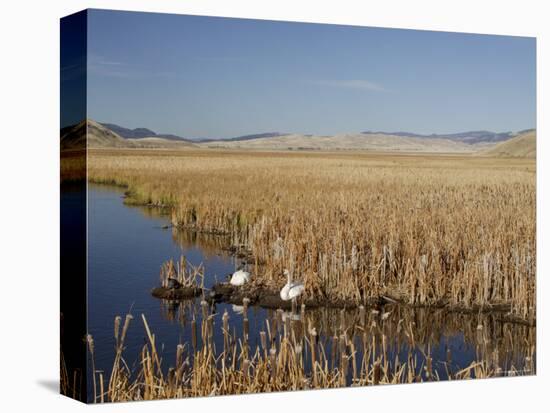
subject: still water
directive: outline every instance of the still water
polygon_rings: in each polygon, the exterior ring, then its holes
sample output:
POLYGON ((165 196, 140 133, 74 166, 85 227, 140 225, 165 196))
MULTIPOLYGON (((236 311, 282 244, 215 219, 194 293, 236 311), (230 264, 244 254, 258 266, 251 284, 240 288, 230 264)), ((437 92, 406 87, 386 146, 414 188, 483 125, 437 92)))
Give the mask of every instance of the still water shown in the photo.
MULTIPOLYGON (((141 316, 143 314, 155 336, 165 370, 174 364, 177 344, 191 343, 191 321, 194 317, 199 324, 201 319, 200 298, 185 302, 169 304, 153 297, 150 293, 151 289, 159 285, 159 271, 162 263, 172 258, 176 261, 183 254, 192 265, 204 265, 206 288, 234 271, 238 262, 222 249, 228 242, 223 237, 211 236, 168 228, 169 220, 158 208, 126 206, 123 202, 123 191, 119 188, 100 185, 89 185, 88 223, 89 227, 88 266, 88 332, 94 336, 96 369, 104 371, 108 377, 114 358, 113 322, 116 316, 131 313, 134 317, 127 336, 124 357, 130 367, 137 365, 140 352, 147 339, 141 316)), ((390 314, 382 324, 382 331, 393 358, 405 363, 410 353, 422 359, 428 352, 434 361, 434 369, 442 378, 446 378, 446 370, 457 371, 482 358, 492 358, 504 371, 512 365, 519 369, 523 367, 523 358, 534 341, 534 328, 500 322, 498 316, 447 313, 443 311, 390 307, 382 310, 390 314), (413 327, 414 331, 406 331, 405 324, 413 327), (410 335, 415 336, 412 347, 410 335)), ((322 340, 326 340, 330 352, 330 339, 344 323, 352 328, 358 318, 358 311, 320 309, 307 312, 322 340)), ((226 309, 230 316, 230 330, 242 334, 242 315, 231 305, 217 303, 215 310, 214 343, 222 348, 223 338, 221 331, 222 315, 226 309)), ((253 306, 248 313, 250 333, 249 343, 253 349, 259 342, 259 332, 266 330, 266 320, 272 317, 273 312, 253 306)), ((377 317, 369 312, 369 317, 377 317)))
MULTIPOLYGON (((88 318, 88 329, 95 339, 97 369, 108 371, 114 359, 113 323, 116 316, 131 313, 134 317, 127 337, 125 354, 128 362, 135 361, 147 339, 141 318, 144 314, 159 344, 163 346, 163 357, 168 363, 174 360, 177 343, 191 342, 191 332, 188 323, 194 316, 200 324, 200 298, 190 301, 172 305, 155 298, 150 293, 151 289, 159 285, 159 271, 162 263, 172 257, 175 261, 183 254, 192 265, 204 264, 206 288, 234 271, 238 262, 222 251, 223 239, 216 237, 162 228, 169 224, 169 220, 157 209, 144 207, 128 207, 123 204, 123 193, 119 188, 90 184, 88 218, 89 227, 88 318)), ((251 332, 265 326, 266 309, 253 308, 248 312, 251 332)), ((226 308, 230 315, 234 314, 232 305, 217 304, 216 312, 221 316, 226 308)), ((243 325, 231 316, 232 326, 238 333, 243 325)))

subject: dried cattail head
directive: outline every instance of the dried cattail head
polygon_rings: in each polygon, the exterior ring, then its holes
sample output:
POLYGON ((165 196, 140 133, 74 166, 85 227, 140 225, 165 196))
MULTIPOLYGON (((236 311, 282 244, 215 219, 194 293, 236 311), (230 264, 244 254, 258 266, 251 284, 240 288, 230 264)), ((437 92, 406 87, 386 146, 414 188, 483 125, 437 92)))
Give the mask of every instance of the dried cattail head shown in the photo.
POLYGON ((121 318, 120 316, 116 316, 115 318, 114 325, 114 336, 115 340, 117 343, 118 344, 119 333, 120 331, 121 318))
POLYGON ((125 320, 125 322, 123 326, 120 342, 119 344, 122 346, 125 340, 125 339, 130 322, 133 318, 134 317, 130 314, 127 314, 125 320))
POLYGON ((182 344, 178 344, 177 346, 176 357, 176 368, 180 368, 183 363, 183 357, 184 347, 182 344))
POLYGON ((211 338, 213 337, 213 329, 214 319, 214 315, 209 315, 207 319, 208 337, 211 338))
POLYGON ((301 366, 302 354, 302 346, 301 344, 297 344, 294 349, 295 361, 298 366, 301 366))
POLYGON ((265 330, 260 332, 260 337, 261 345, 264 350, 267 348, 267 338, 265 330))
POLYGON ((193 350, 196 351, 197 349, 197 323, 195 318, 193 317, 192 321, 191 322, 192 342, 193 350))
POLYGON ((91 354, 93 355, 94 353, 94 340, 91 334, 88 334, 86 338, 87 338, 88 347, 91 354))
POLYGON ((275 348, 271 348, 269 353, 270 357, 270 360, 272 377, 276 377, 277 373, 277 362, 276 358, 277 352, 275 348))
POLYGON ((244 377, 246 379, 248 379, 250 364, 249 360, 244 358, 242 366, 244 377))
POLYGON ((249 322, 248 318, 243 318, 243 337, 246 341, 248 339, 249 331, 249 322))

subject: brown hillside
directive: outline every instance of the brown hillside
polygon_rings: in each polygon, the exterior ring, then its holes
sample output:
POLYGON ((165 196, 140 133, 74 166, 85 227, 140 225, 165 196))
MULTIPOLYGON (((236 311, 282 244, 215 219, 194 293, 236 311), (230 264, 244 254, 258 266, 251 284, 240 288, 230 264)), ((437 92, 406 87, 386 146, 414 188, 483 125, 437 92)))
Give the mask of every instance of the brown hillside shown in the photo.
POLYGON ((503 142, 487 150, 478 153, 483 156, 512 157, 532 158, 536 158, 536 131, 532 130, 521 134, 513 138, 503 142))
POLYGON ((72 149, 84 149, 86 142, 88 147, 107 147, 111 148, 120 147, 133 147, 132 143, 128 142, 122 137, 92 120, 88 119, 79 123, 71 128, 66 128, 62 130, 61 143, 61 150, 72 149))
POLYGON ((61 150, 76 149, 84 149, 86 145, 90 148, 174 148, 172 149, 194 147, 195 145, 186 141, 178 141, 162 138, 155 137, 138 139, 126 139, 122 137, 108 128, 90 119, 79 123, 72 127, 62 129, 61 134, 61 150))

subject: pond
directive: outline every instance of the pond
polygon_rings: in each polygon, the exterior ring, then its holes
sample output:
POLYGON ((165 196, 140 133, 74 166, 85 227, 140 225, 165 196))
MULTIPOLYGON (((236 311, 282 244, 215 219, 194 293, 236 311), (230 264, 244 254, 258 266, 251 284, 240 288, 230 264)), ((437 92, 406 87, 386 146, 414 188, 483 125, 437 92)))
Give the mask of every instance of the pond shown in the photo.
MULTIPOLYGON (((174 365, 177 345, 192 342, 192 319, 201 322, 201 298, 180 302, 166 302, 153 297, 150 289, 159 285, 159 272, 161 264, 170 259, 177 261, 183 253, 191 265, 204 265, 205 287, 211 287, 215 282, 225 279, 241 262, 223 249, 228 246, 228 238, 172 228, 165 211, 158 208, 129 206, 123 204, 123 189, 115 187, 90 184, 88 203, 88 332, 94 337, 96 369, 104 371, 107 379, 115 356, 113 326, 115 316, 131 313, 134 317, 127 336, 124 357, 130 367, 137 365, 141 349, 147 342, 147 335, 140 315, 144 315, 155 338, 164 369, 174 365)), ((411 355, 418 358, 418 369, 422 368, 426 354, 433 360, 433 370, 444 380, 449 371, 457 371, 480 359, 489 359, 504 371, 514 366, 521 375, 525 356, 534 344, 535 328, 522 325, 502 322, 497 314, 463 314, 431 309, 416 309, 400 306, 387 306, 378 312, 367 309, 368 323, 378 322, 377 335, 372 342, 374 346, 384 341, 389 360, 404 364, 411 355)), ((359 341, 359 332, 355 326, 359 319, 359 310, 321 309, 307 310, 309 327, 314 327, 325 344, 330 359, 332 337, 345 331, 359 341)), ((214 344, 223 348, 222 315, 226 310, 229 315, 229 328, 237 335, 242 335, 243 317, 240 309, 229 304, 220 303, 210 310, 214 313, 214 344)), ((260 332, 266 330, 266 322, 274 317, 274 311, 252 306, 248 311, 250 348, 260 344, 260 332)))

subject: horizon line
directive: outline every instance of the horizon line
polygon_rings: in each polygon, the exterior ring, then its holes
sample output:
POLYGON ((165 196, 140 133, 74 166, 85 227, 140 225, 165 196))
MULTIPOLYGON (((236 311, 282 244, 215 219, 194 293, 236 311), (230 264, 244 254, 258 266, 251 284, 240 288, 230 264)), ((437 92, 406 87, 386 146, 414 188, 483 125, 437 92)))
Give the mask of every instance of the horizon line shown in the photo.
MULTIPOLYGON (((373 131, 369 130, 340 132, 332 134, 322 134, 299 132, 283 132, 271 130, 260 131, 233 136, 224 137, 182 136, 177 133, 164 131, 160 132, 145 126, 132 127, 124 126, 118 123, 100 121, 87 117, 86 119, 96 122, 102 125, 112 125, 131 130, 147 129, 157 135, 170 135, 189 140, 226 140, 256 135, 269 134, 278 134, 281 136, 295 135, 314 136, 334 136, 344 134, 380 134, 391 135, 408 134, 426 137, 437 136, 448 136, 466 133, 485 132, 497 134, 515 134, 532 130, 536 130, 536 126, 524 128, 516 130, 503 130, 497 131, 489 129, 466 129, 458 131, 446 133, 439 133, 435 132, 429 133, 420 133, 408 130, 388 131, 379 130, 373 131)), ((79 123, 60 127, 62 128, 75 126, 83 121, 77 122, 79 123)))

